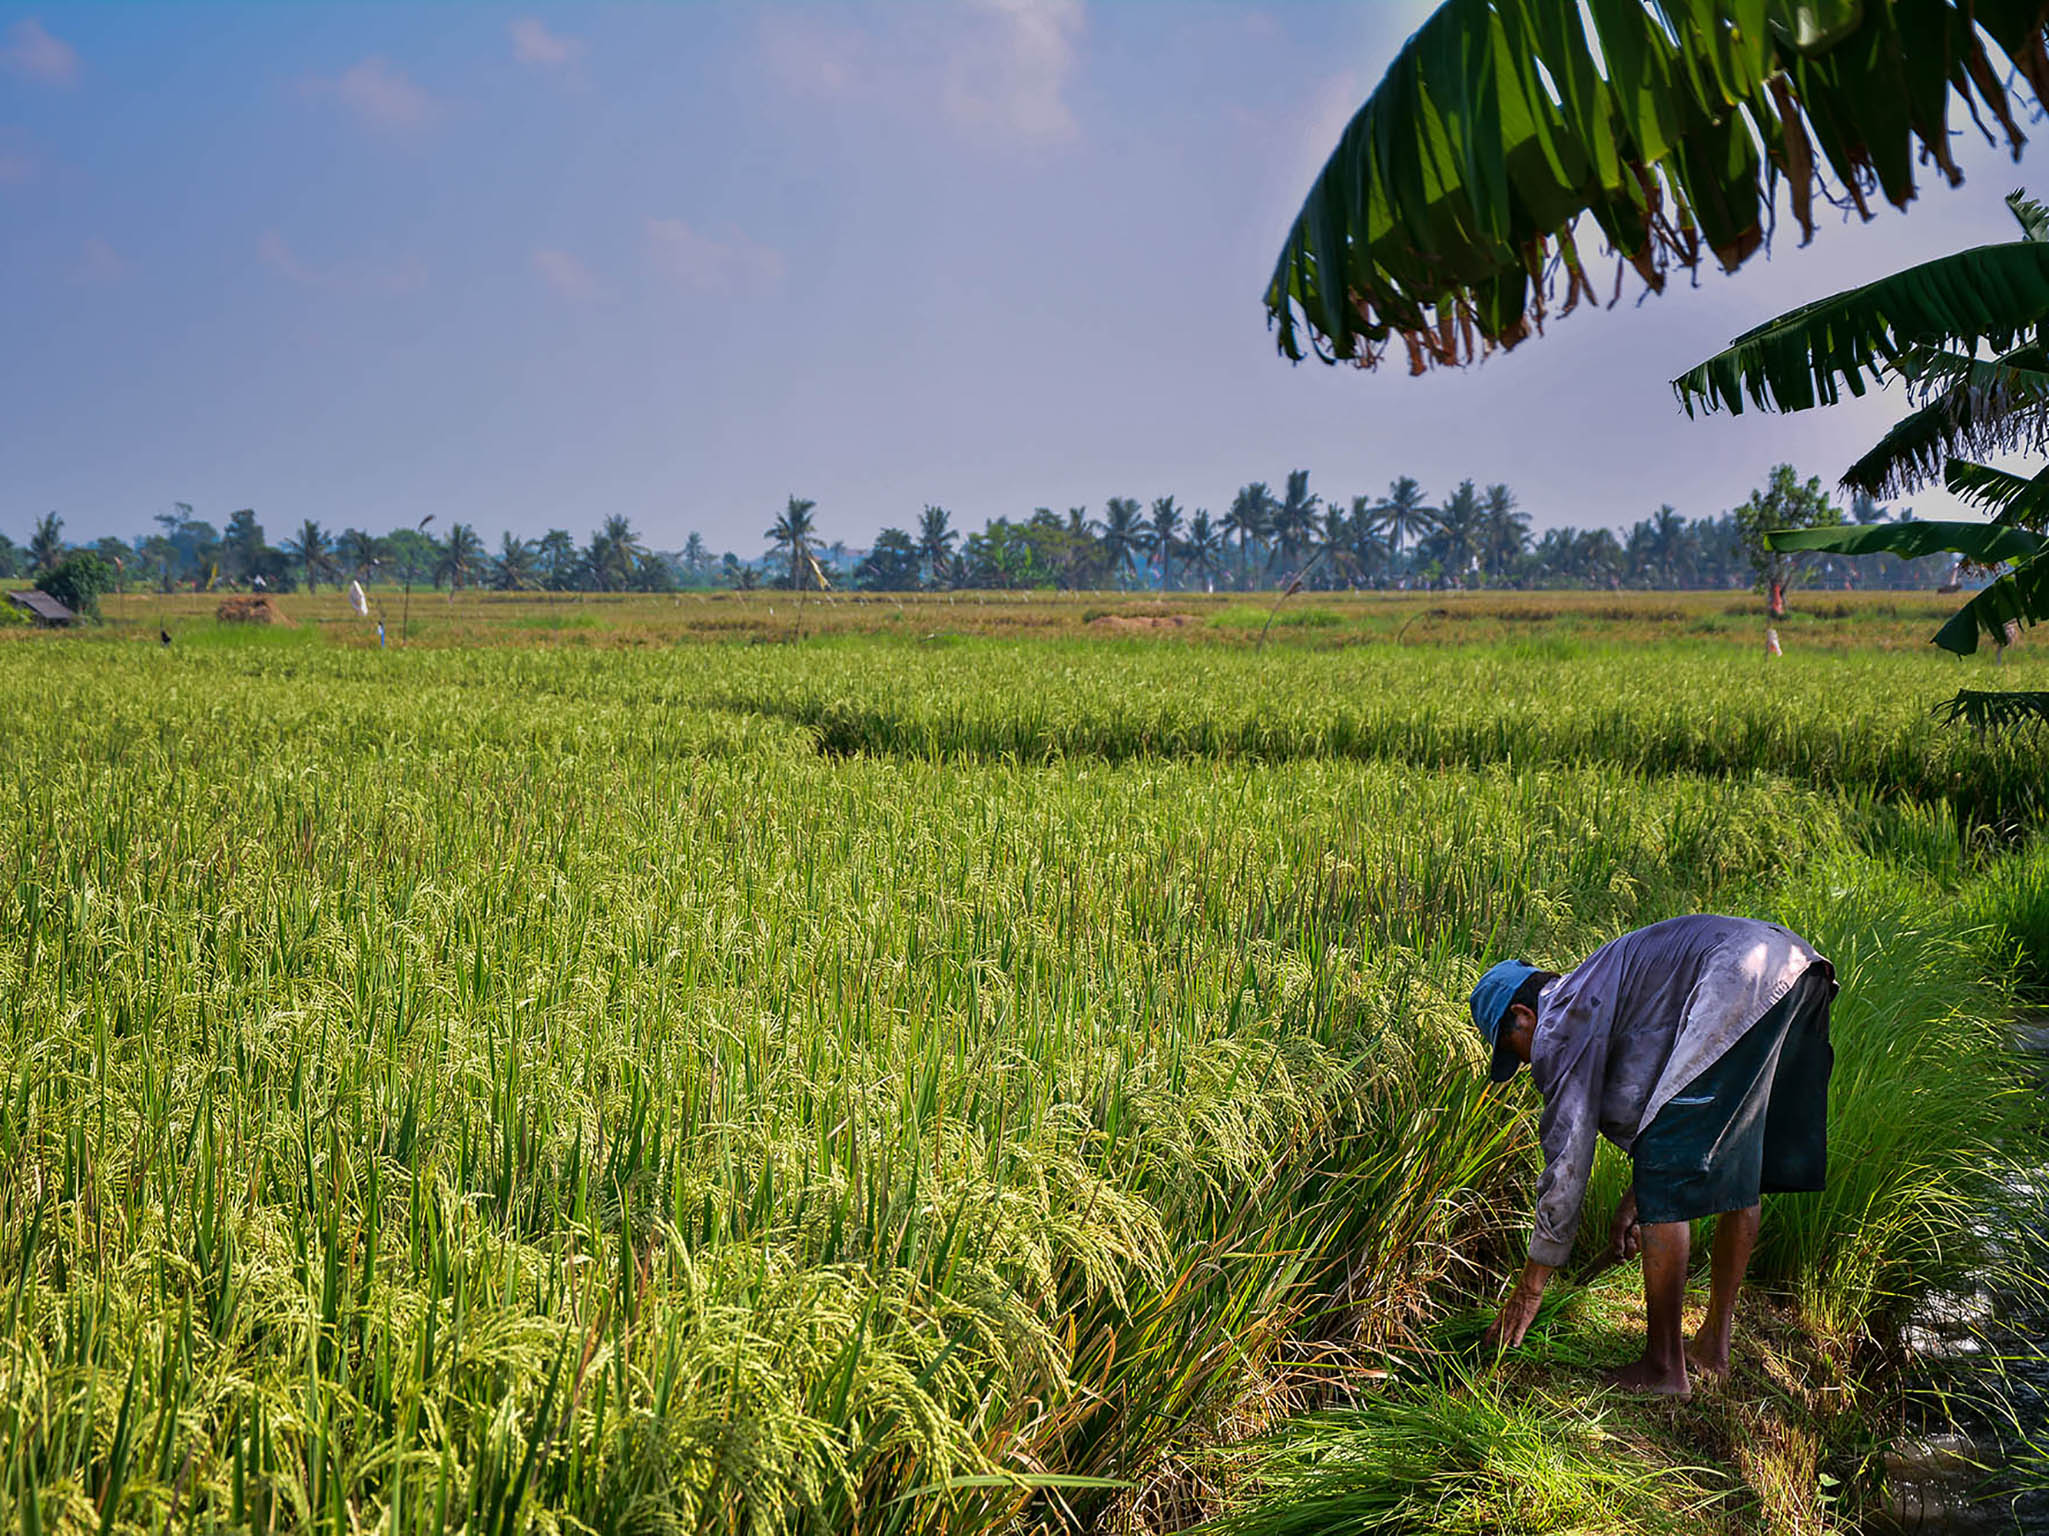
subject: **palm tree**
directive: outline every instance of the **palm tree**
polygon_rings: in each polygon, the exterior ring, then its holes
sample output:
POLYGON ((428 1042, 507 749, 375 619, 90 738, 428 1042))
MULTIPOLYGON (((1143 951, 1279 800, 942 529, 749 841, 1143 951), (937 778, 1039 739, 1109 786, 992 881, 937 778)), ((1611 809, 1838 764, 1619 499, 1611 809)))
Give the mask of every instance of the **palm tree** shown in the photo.
POLYGON ((1437 511, 1427 504, 1427 499, 1418 482, 1411 477, 1403 476, 1391 482, 1388 494, 1379 505, 1381 521, 1386 530, 1391 552, 1398 556, 1405 543, 1412 543, 1428 535, 1436 527, 1437 511))
POLYGON ((257 522, 254 510, 244 508, 231 514, 222 537, 223 552, 226 557, 231 579, 253 581, 260 578, 266 547, 264 528, 257 522))
POLYGON ((446 540, 441 547, 434 573, 435 584, 448 583, 451 601, 456 590, 473 582, 485 560, 484 546, 473 525, 459 522, 451 526, 446 540))
POLYGON ((1151 517, 1147 526, 1146 547, 1154 553, 1160 563, 1160 586, 1163 591, 1171 586, 1171 563, 1181 524, 1181 513, 1172 495, 1153 500, 1151 517))
POLYGON ((1368 576, 1384 567, 1391 552, 1383 531, 1384 523, 1382 511, 1368 496, 1358 495, 1352 499, 1349 523, 1351 542, 1351 564, 1359 575, 1368 576))
POLYGON ((920 559, 924 566, 928 585, 937 586, 939 575, 952 554, 957 535, 950 525, 950 512, 942 506, 927 503, 920 516, 917 546, 920 559))
POLYGON ((786 507, 766 535, 773 549, 786 553, 789 564, 788 586, 794 591, 805 587, 815 522, 813 515, 817 503, 790 495, 786 507))
POLYGON ((1242 532, 1241 509, 1244 492, 1241 488, 1232 505, 1218 521, 1218 532, 1220 548, 1228 551, 1234 542, 1239 542, 1242 562, 1242 551, 1244 536, 1242 532))
POLYGON ((53 569, 63 557, 64 546, 61 534, 63 519, 56 512, 52 511, 37 520, 33 527, 27 549, 32 572, 38 572, 53 569))
POLYGON ((1222 535, 1206 509, 1197 509, 1190 519, 1187 537, 1183 544, 1183 549, 1196 578, 1204 580, 1209 590, 1214 590, 1214 576, 1218 572, 1223 545, 1222 535))
POLYGON ((318 578, 332 574, 335 566, 329 538, 317 520, 306 519, 295 537, 287 540, 284 546, 285 553, 300 566, 309 593, 316 591, 318 578))
POLYGON ((584 555, 584 561, 596 586, 602 591, 624 591, 631 587, 647 552, 627 517, 615 514, 609 517, 593 535, 584 555))
POLYGON ((1488 487, 1482 499, 1483 534, 1481 554, 1488 573, 1498 580, 1511 573, 1515 564, 1527 550, 1529 537, 1529 517, 1518 509, 1515 497, 1507 484, 1495 484, 1488 487))
POLYGON ((500 591, 529 591, 540 585, 535 546, 529 541, 517 538, 509 530, 501 536, 501 547, 495 562, 494 585, 500 591))
POLYGON ((1355 583, 1358 572, 1353 550, 1353 532, 1349 510, 1335 502, 1323 503, 1322 515, 1314 520, 1311 541, 1314 553, 1311 569, 1320 564, 1328 566, 1329 576, 1318 583, 1334 586, 1342 582, 1355 583))
POLYGON ((682 562, 685 570, 693 578, 701 577, 708 571, 711 562, 709 552, 701 533, 694 531, 689 534, 682 551, 682 562))
POLYGON ((546 586, 552 590, 565 590, 574 578, 577 559, 577 551, 574 537, 565 529, 551 528, 537 541, 536 550, 542 569, 546 586))
POLYGON ((1988 6, 1972 0, 1806 5, 1789 0, 1714 0, 1583 6, 1579 0, 1521 0, 1513 6, 1450 0, 1425 21, 1341 136, 1288 233, 1264 300, 1282 354, 1372 365, 1390 352, 1415 374, 1521 343, 1545 319, 1594 295, 1572 231, 1587 212, 1653 291, 1709 256, 1731 269, 1762 249, 1777 178, 1786 178, 1792 215, 1811 237, 1815 183, 1825 166, 1862 213, 1872 186, 1902 209, 1912 200, 1917 152, 1955 182, 1949 121, 1952 90, 1976 120, 1997 121, 2017 153, 2023 138, 2004 82, 2025 76, 2038 99, 2049 99, 2049 13, 2034 5, 1988 6))
POLYGON ((1239 489, 1224 520, 1224 536, 1238 538, 1241 576, 1245 585, 1251 585, 1252 551, 1272 536, 1274 501, 1265 482, 1251 482, 1239 489))
POLYGON ((1277 550, 1291 566, 1298 560, 1300 550, 1309 544, 1314 532, 1319 498, 1308 491, 1309 471, 1292 469, 1288 476, 1284 493, 1272 514, 1272 530, 1277 543, 1277 550))
POLYGON ((1461 482, 1455 492, 1438 512, 1435 538, 1445 572, 1462 584, 1474 569, 1485 537, 1485 512, 1473 482, 1469 479, 1461 482))
POLYGON ((1690 535, 1684 519, 1668 504, 1664 504, 1646 521, 1646 556, 1667 587, 1678 586, 1680 568, 1684 560, 1690 535))
POLYGON ((1573 540, 1571 565, 1574 571, 1591 586, 1609 586, 1621 573, 1624 566, 1624 551, 1611 530, 1603 528, 1579 532, 1573 540))
POLYGON ((1143 547, 1144 535, 1140 504, 1135 498, 1111 497, 1106 503, 1106 512, 1101 540, 1106 560, 1122 586, 1125 572, 1135 566, 1135 554, 1143 547))
POLYGON ((1089 516, 1087 506, 1070 506, 1061 527, 1063 537, 1058 544, 1059 584, 1066 589, 1077 589, 1090 582, 1103 553, 1099 540, 1100 526, 1089 516))
POLYGON ((335 557, 341 569, 354 578, 359 578, 384 562, 387 556, 384 541, 359 528, 350 527, 335 539, 335 557))

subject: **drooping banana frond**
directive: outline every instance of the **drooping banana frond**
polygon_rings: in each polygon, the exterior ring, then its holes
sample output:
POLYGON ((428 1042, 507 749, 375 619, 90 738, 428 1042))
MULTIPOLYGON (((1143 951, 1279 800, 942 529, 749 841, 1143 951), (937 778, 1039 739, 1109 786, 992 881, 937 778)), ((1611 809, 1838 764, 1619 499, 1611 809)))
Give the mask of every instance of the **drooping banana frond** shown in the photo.
POLYGON ((1957 554, 1973 564, 1988 566, 2033 559, 2049 549, 2049 536, 1991 523, 1916 520, 1902 522, 1838 525, 1772 532, 1768 538, 1772 549, 1856 555, 1890 553, 1906 560, 1944 552, 1957 554))
POLYGON ((1829 174, 1861 213, 1876 190, 1900 207, 1913 197, 1915 144, 1953 183, 1960 178, 1949 149, 1951 96, 1999 123, 2017 154, 2022 138, 2003 79, 2011 66, 2049 97, 2046 0, 1447 0, 1411 39, 1340 139, 1291 228, 1265 298, 1282 352, 1371 366, 1398 341, 1413 373, 1517 344, 1547 317, 1597 295, 1574 233, 1582 213, 1652 290, 1709 254, 1732 269, 1761 248, 1777 178, 1786 176, 1795 218, 1811 236, 1813 193, 1829 174))
POLYGON ((2005 201, 2021 226, 2024 239, 2040 242, 2049 241, 2049 209, 2042 204, 2025 196, 2023 192, 2017 191, 2008 195, 2005 201))
POLYGON ((1956 459, 1946 467, 1945 488, 1963 500, 1983 506, 1994 512, 1994 526, 2022 528, 2040 533, 2049 522, 2049 467, 2030 477, 1956 459))
POLYGON ((1917 349, 1903 358, 1899 370, 1920 403, 1845 471, 1841 483, 1879 498, 1904 494, 1938 475, 1957 454, 1985 456, 2024 449, 2049 451, 2049 350, 2032 341, 1995 359, 1977 358, 1949 349, 1917 349))
POLYGON ((1960 655, 1974 654, 1982 636, 2003 647, 2023 630, 2049 615, 2049 561, 2033 560, 2024 562, 1974 595, 1934 636, 1934 644, 1960 655))
POLYGON ((2011 563, 2014 568, 1974 595, 1933 637, 1935 645, 1961 655, 1975 653, 1983 636, 2005 646, 2023 629, 2049 616, 2049 535, 1997 523, 1916 521, 1775 531, 1767 536, 1772 549, 1856 555, 1887 552, 1908 559, 1944 552, 1955 553, 1971 564, 1988 567, 2011 563))
POLYGON ((2032 732, 2049 723, 2049 693, 2032 691, 1991 691, 1961 690, 1956 696, 1935 706, 1933 712, 1944 724, 1962 724, 1980 732, 2026 728, 2032 732))
POLYGON ((1762 410, 1795 411, 1837 402, 1843 390, 1857 396, 1898 369, 1910 351, 1950 348, 1965 353, 1982 344, 2004 352, 2025 336, 2031 343, 2049 314, 2049 244, 2025 240, 1974 248, 1922 264, 1790 311, 1751 331, 1673 383, 1690 414, 1696 404, 1741 413, 1746 396, 1762 410))

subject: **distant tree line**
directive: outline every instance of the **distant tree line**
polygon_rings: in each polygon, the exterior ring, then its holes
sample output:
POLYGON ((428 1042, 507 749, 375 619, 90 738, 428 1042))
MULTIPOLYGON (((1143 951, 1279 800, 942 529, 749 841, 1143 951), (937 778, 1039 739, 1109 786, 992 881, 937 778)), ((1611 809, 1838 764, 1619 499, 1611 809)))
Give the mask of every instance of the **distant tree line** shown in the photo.
MULTIPOLYGON (((456 589, 591 591, 669 591, 688 584, 710 585, 717 568, 696 533, 679 552, 650 551, 624 516, 611 516, 581 545, 567 530, 553 529, 531 541, 504 533, 493 551, 472 523, 455 522, 438 538, 430 529, 432 518, 378 535, 353 526, 333 534, 319 522, 305 519, 294 533, 275 546, 251 509, 236 511, 220 529, 182 502, 155 518, 159 531, 127 541, 107 536, 84 548, 105 563, 118 585, 163 591, 243 588, 278 591, 338 587, 355 580, 456 589)), ((0 578, 32 576, 54 569, 72 550, 62 538, 63 519, 53 512, 36 521, 25 545, 0 532, 0 578)))
POLYGON ((1817 579, 1832 585, 1903 588, 1935 586, 1953 569, 1947 557, 1790 557, 1765 550, 1762 534, 1773 527, 1912 519, 1861 494, 1839 510, 1815 480, 1781 464, 1743 506, 1712 517, 1685 518, 1667 504, 1625 529, 1554 527, 1537 536, 1511 487, 1462 481, 1439 501, 1408 476, 1392 480, 1385 494, 1326 498, 1311 490, 1307 470, 1290 471, 1278 493, 1259 480, 1242 486, 1222 515, 1182 507, 1174 497, 1109 497, 1098 517, 1086 505, 991 520, 963 535, 947 508, 927 504, 912 528, 886 527, 865 551, 820 536, 816 502, 792 496, 766 531, 764 556, 713 555, 697 532, 673 553, 649 549, 625 516, 610 516, 582 543, 563 528, 526 540, 504 532, 494 549, 471 523, 455 522, 437 537, 431 519, 380 534, 349 526, 336 534, 311 519, 275 546, 251 509, 236 511, 220 529, 182 502, 156 517, 157 530, 129 541, 107 536, 84 548, 66 544, 56 512, 36 520, 24 545, 0 532, 0 578, 47 578, 72 555, 97 557, 87 574, 111 590, 316 589, 350 582, 558 592, 658 592, 718 586, 891 591, 1030 588, 1172 590, 1537 588, 1734 588, 1817 579))
MULTIPOLYGON (((854 584, 871 590, 1057 588, 1183 590, 1536 587, 1737 588, 1815 579, 1866 587, 1906 588, 1936 585, 1952 570, 1946 557, 1906 562, 1890 556, 1802 560, 1769 552, 1762 535, 1772 528, 1844 521, 1816 478, 1804 480, 1782 464, 1742 506, 1714 517, 1685 518, 1667 504, 1625 529, 1558 527, 1532 537, 1529 517, 1508 485, 1463 481, 1437 502, 1411 477, 1396 478, 1383 495, 1325 498, 1310 490, 1308 471, 1291 471, 1278 495, 1265 481, 1245 484, 1222 515, 1182 508, 1174 498, 1109 498, 1099 519, 1086 507, 1036 509, 1026 520, 996 519, 962 538, 945 508, 928 504, 913 529, 885 528, 851 573, 854 584)), ((795 500, 770 535, 780 551, 813 537, 809 503, 795 500)), ((1865 523, 1913 518, 1859 495, 1848 508, 1848 520, 1865 523)))

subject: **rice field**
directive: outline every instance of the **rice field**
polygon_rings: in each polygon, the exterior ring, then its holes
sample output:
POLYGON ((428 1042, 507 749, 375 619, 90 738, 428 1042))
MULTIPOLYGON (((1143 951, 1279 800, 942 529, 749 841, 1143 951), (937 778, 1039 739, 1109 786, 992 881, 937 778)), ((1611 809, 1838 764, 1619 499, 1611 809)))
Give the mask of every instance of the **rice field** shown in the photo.
MULTIPOLYGON (((1866 645, 1760 663, 1695 641, 1244 647, 1066 637, 946 640, 850 634, 775 646, 446 644, 377 652, 309 628, 280 635, 182 630, 174 647, 30 635, 0 645, 0 1520, 24 1530, 934 1532, 1166 1529, 1318 1508, 1296 1462, 1237 1453, 1306 1409, 1386 1529, 1640 1529, 1655 1517, 1748 1531, 1819 1519, 1876 1476, 1873 1448, 1808 1424, 1786 1457, 1746 1460, 1732 1404, 1638 1435, 1642 1474, 1602 1473, 1627 1425, 1556 1384, 1610 1345, 1629 1289, 1561 1287, 1524 1363, 1499 1376, 1465 1346, 1519 1251, 1535 1163, 1533 1090, 1484 1091, 1463 996, 1486 961, 1510 950, 1561 967, 1627 927, 1700 907, 1777 917, 1811 935, 1842 972, 1831 1192, 1767 1209, 1758 1267, 1778 1354, 1857 1381, 1909 1298, 1988 1262, 1974 1216, 2032 1110, 2003 1044, 2015 990, 2049 946, 2049 862, 2028 840, 2040 810, 2037 748, 1937 729, 1926 706, 1958 686, 1955 666, 1866 645), (1832 1481, 1779 1486, 1802 1454, 1832 1481)), ((1972 682, 2046 686, 2020 661, 1972 682)))

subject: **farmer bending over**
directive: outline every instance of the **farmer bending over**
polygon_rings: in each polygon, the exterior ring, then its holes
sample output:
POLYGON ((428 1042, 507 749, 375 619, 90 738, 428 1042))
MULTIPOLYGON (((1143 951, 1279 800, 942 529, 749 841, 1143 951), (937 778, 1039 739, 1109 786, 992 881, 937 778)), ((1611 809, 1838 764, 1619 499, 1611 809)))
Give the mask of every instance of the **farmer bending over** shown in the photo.
POLYGON ((1712 915, 1677 917, 1625 935, 1603 946, 1565 977, 1510 960, 1485 973, 1469 999, 1474 1021, 1493 1052, 1492 1082, 1505 1082, 1526 1062, 1545 1103, 1540 1127, 1543 1156, 1528 1264, 1486 1336, 1502 1348, 1520 1343, 1536 1316, 1547 1279, 1569 1256, 1600 1133, 1632 1156, 1635 1179, 1615 1212, 1609 1254, 1616 1261, 1642 1252, 1648 1320, 1647 1346, 1642 1360, 1606 1374, 1610 1385, 1680 1397, 1690 1392, 1688 1370, 1727 1373, 1734 1302, 1759 1228, 1759 1192, 1819 1192, 1825 1183, 1827 1085, 1834 1059, 1827 1024, 1836 986, 1832 965, 1797 935, 1772 923, 1712 915), (1681 1343, 1690 1220, 1718 1214, 1708 1313, 1690 1345, 1681 1343))

